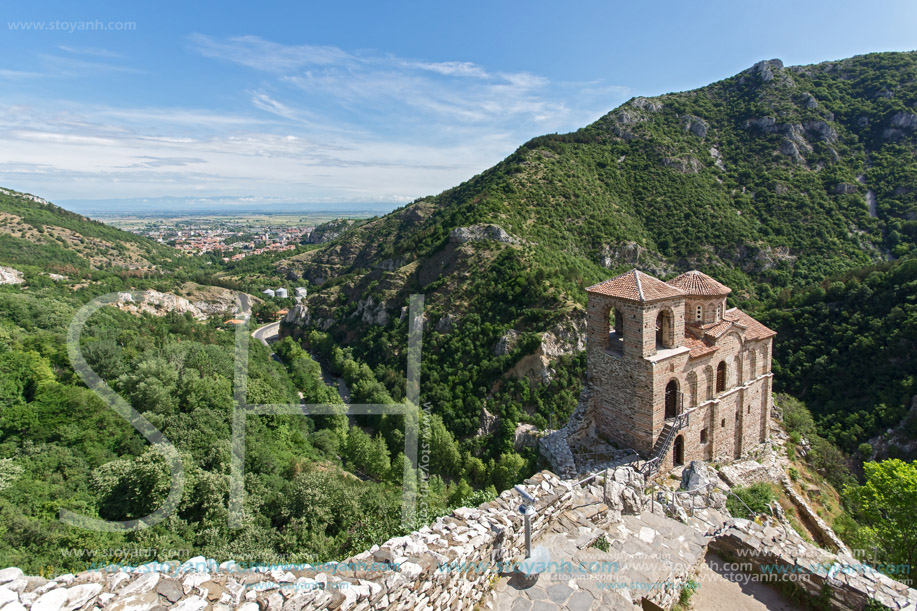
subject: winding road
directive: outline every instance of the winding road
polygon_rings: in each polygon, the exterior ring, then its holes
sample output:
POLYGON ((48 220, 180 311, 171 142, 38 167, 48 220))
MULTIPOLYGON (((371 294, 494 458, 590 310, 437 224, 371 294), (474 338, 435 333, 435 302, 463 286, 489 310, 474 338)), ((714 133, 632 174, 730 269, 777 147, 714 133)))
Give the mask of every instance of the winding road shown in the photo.
POLYGON ((278 339, 279 331, 280 321, 270 323, 259 328, 252 332, 252 337, 260 341, 266 346, 278 339))
MULTIPOLYGON (((321 358, 316 354, 309 352, 309 354, 320 366, 324 383, 329 386, 336 389, 345 403, 350 403, 351 399, 350 390, 344 379, 331 373, 321 358)), ((257 328, 251 334, 253 338, 260 341, 267 347, 279 339, 279 333, 280 321, 276 321, 257 328)), ((251 313, 249 307, 248 295, 244 294, 240 294, 242 315, 249 319, 251 313)), ((282 362, 280 358, 274 353, 271 357, 278 362, 282 362)))

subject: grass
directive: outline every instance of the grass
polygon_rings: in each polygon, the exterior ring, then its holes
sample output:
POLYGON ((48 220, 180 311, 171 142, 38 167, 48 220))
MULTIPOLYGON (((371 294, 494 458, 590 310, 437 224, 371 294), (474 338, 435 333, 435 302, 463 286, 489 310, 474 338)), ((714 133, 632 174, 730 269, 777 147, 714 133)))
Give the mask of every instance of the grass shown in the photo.
POLYGON ((608 552, 610 548, 610 544, 606 537, 602 535, 595 540, 590 546, 604 552, 608 552))
POLYGON ((687 611, 692 608, 690 601, 693 595, 699 586, 699 583, 693 580, 688 580, 682 587, 680 593, 678 602, 672 607, 672 611, 687 611))

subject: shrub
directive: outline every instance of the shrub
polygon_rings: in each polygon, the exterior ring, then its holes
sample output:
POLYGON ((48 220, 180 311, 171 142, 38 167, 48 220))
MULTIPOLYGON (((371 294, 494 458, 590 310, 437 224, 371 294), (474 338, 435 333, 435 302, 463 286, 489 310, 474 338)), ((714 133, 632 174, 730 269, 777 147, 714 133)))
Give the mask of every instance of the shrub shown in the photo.
POLYGON ((770 503, 776 499, 773 488, 766 483, 760 482, 750 486, 734 488, 727 501, 727 508, 734 517, 753 519, 755 515, 749 514, 748 508, 755 514, 770 513, 770 503))

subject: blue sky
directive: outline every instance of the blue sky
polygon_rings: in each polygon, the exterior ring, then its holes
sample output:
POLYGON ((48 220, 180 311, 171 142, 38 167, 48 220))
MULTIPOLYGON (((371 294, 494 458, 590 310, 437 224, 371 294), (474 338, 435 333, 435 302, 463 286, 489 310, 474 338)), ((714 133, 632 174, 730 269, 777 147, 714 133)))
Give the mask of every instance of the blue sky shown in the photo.
POLYGON ((917 4, 913 0, 866 2, 745 1, 657 2, 360 2, 75 2, 68 0, 4 7, 0 23, 0 185, 35 193, 65 205, 86 206, 89 199, 152 207, 161 201, 247 203, 300 202, 344 207, 354 202, 393 206, 451 187, 499 161, 532 136, 573 130, 598 118, 630 97, 690 89, 734 74, 762 59, 779 58, 788 64, 813 63, 873 51, 917 49, 917 4))

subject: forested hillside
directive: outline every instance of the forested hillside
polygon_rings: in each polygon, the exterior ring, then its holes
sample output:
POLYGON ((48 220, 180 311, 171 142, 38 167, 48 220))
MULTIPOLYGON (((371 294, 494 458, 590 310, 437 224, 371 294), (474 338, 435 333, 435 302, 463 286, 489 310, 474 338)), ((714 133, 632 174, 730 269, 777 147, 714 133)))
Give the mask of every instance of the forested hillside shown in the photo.
MULTIPOLYGON (((0 564, 60 572, 114 558, 61 557, 61 549, 117 549, 123 542, 150 549, 180 549, 236 561, 340 558, 402 531, 398 501, 404 470, 402 423, 395 417, 250 417, 246 461, 246 523, 234 531, 226 523, 233 335, 219 316, 203 322, 176 314, 160 317, 105 308, 89 321, 83 350, 98 373, 174 443, 186 466, 185 492, 178 513, 156 527, 132 534, 99 534, 67 528, 56 519, 61 508, 114 520, 143 516, 168 491, 167 460, 77 380, 65 352, 65 328, 80 305, 103 293, 143 289, 178 290, 187 280, 250 291, 267 279, 304 277, 309 283, 308 310, 293 310, 275 359, 257 342, 252 343, 250 402, 342 402, 337 390, 325 384, 316 359, 348 385, 354 402, 389 403, 404 399, 408 295, 425 294, 421 402, 428 407, 431 477, 425 518, 459 504, 476 502, 518 481, 538 466, 530 430, 561 427, 575 406, 584 381, 584 287, 634 266, 664 278, 698 267, 734 289, 729 305, 741 305, 778 331, 774 366, 777 387, 809 403, 822 435, 848 450, 901 419, 915 389, 914 258, 917 236, 917 53, 868 55, 814 66, 785 68, 774 60, 699 90, 631 101, 575 133, 537 137, 491 169, 456 187, 352 228, 327 244, 304 246, 292 257, 252 257, 227 266, 214 257, 177 258, 171 249, 72 214, 31 196, 0 191, 0 262, 24 273, 22 283, 0 286, 0 564)), ((795 434, 816 437, 808 423, 795 434)))
POLYGON ((159 266, 171 264, 177 253, 171 248, 68 211, 37 197, 0 188, 0 262, 20 268, 24 266, 47 272, 75 276, 92 269, 120 269, 136 272, 150 271, 159 266))
MULTIPOLYGON (((426 294, 428 318, 422 396, 474 452, 485 448, 493 458, 508 445, 517 422, 562 422, 574 405, 582 366, 572 356, 581 348, 584 287, 634 266, 667 279, 686 269, 699 268, 735 289, 730 303, 757 312, 780 305, 777 297, 817 285, 828 277, 913 253, 917 241, 917 53, 882 53, 810 66, 784 67, 778 60, 762 62, 732 78, 693 91, 632 100, 576 133, 538 137, 489 170, 440 195, 425 198, 349 232, 327 247, 279 262, 278 272, 300 274, 313 284, 308 314, 299 325, 324 329, 368 361, 392 391, 403 386, 404 307, 411 292, 426 294), (548 355, 549 365, 516 366, 526 354, 548 355), (500 424, 486 435, 475 435, 490 412, 500 424), (560 390, 531 380, 563 380, 560 390), (549 329, 553 335, 539 347, 540 335, 549 329)), ((818 399, 826 430, 834 427, 832 408, 848 413, 873 411, 872 396, 896 402, 886 416, 854 429, 857 440, 903 411, 904 387, 891 396, 878 378, 868 378, 849 399, 818 399)), ((783 337, 805 338, 804 329, 782 325, 777 354, 783 337)), ((782 382, 802 393, 806 383, 793 379, 782 382)), ((784 364, 787 376, 804 373, 784 364)), ((828 385, 820 393, 847 392, 828 385)), ((882 353, 881 362, 898 358, 882 353)), ((866 340, 882 345, 879 335, 866 340)))
MULTIPOLYGON (((169 450, 149 443, 77 379, 66 352, 66 328, 77 308, 93 294, 68 295, 55 287, 24 293, 17 287, 0 287, 0 566, 17 566, 33 573, 78 571, 93 563, 184 559, 199 554, 241 562, 312 561, 342 558, 405 531, 401 511, 403 457, 389 453, 384 441, 348 424, 346 417, 254 416, 247 418, 244 525, 236 530, 229 527, 227 509, 231 439, 233 332, 215 321, 201 324, 188 315, 136 316, 107 306, 93 316, 83 331, 83 352, 89 365, 173 444, 184 465, 185 485, 178 512, 156 526, 131 533, 99 533, 71 527, 58 520, 61 509, 114 521, 143 517, 161 505, 169 489, 169 450), (151 550, 147 556, 115 557, 107 550, 128 549, 151 550)), ((307 402, 342 402, 336 391, 323 385, 317 363, 290 340, 278 348, 284 364, 271 359, 263 344, 253 341, 247 399, 253 403, 298 403, 300 391, 307 402)), ((425 499, 429 512, 418 516, 419 522, 467 502, 482 502, 491 493, 475 494, 465 482, 445 483, 435 474, 461 468, 460 457, 442 423, 434 417, 431 453, 435 468, 425 499)), ((359 370, 356 362, 341 358, 341 367, 359 370)))
MULTIPOLYGON (((823 434, 849 452, 856 450, 859 443, 900 423, 905 416, 917 391, 917 260, 909 259, 898 264, 858 269, 804 290, 785 293, 768 305, 764 315, 767 323, 779 333, 774 356, 775 386, 803 400, 816 416, 823 434)), ((912 424, 908 429, 912 437, 917 437, 917 428, 912 424)))

